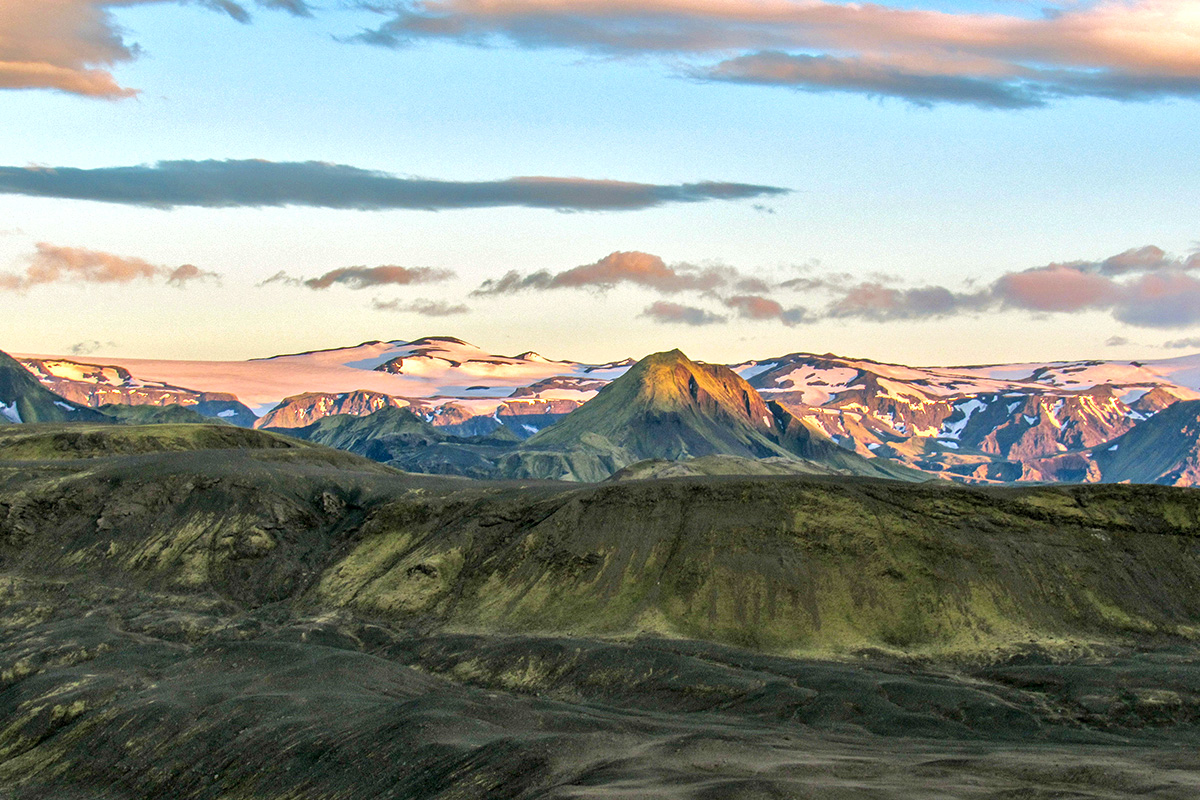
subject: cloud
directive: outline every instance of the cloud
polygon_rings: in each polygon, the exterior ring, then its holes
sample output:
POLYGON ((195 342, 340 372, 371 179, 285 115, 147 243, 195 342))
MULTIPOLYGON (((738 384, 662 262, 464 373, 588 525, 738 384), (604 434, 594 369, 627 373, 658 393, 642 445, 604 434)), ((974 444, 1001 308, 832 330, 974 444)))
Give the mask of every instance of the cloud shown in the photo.
POLYGON ((666 301, 658 301, 653 303, 642 312, 641 316, 648 317, 660 322, 675 324, 684 324, 694 326, 700 326, 726 322, 725 317, 700 308, 666 301))
POLYGON ((704 80, 783 87, 816 93, 831 92, 846 92, 903 99, 914 105, 928 107, 940 103, 962 104, 995 109, 1018 109, 1046 105, 1045 90, 983 78, 950 74, 921 74, 907 71, 899 66, 857 58, 841 58, 825 55, 818 56, 777 52, 760 52, 730 59, 693 71, 692 77, 704 80))
POLYGON ((74 355, 90 355, 95 353, 102 349, 112 348, 118 345, 114 342, 110 341, 104 342, 97 340, 89 340, 75 343, 68 348, 68 352, 74 355))
POLYGON ((1072 313, 1091 310, 1107 310, 1119 321, 1143 327, 1168 328, 1200 323, 1200 279, 1182 269, 1163 270, 1156 269, 1122 280, 1083 267, 1053 264, 1003 276, 991 288, 992 297, 1005 307, 1047 313, 1072 313))
POLYGON ((0 166, 0 194, 86 200, 162 208, 181 206, 222 207, 263 207, 296 206, 365 210, 405 209, 430 210, 517 206, 572 211, 637 210, 668 204, 741 199, 788 194, 788 188, 713 182, 663 185, 577 178, 519 177, 493 181, 461 182, 404 177, 342 165, 319 162, 275 162, 260 160, 210 160, 206 161, 162 161, 152 165, 92 169, 0 166))
POLYGON ((806 309, 799 307, 785 310, 779 302, 759 295, 737 295, 722 300, 726 306, 736 311, 739 317, 756 320, 776 320, 781 321, 786 325, 794 325, 805 321, 807 316, 806 309))
POLYGON ((1121 336, 1113 336, 1106 340, 1105 345, 1111 347, 1125 346, 1131 344, 1130 340, 1128 338, 1121 336))
POLYGON ((1190 337, 1167 341, 1162 346, 1169 349, 1200 349, 1200 337, 1190 337))
POLYGON ((465 305, 425 299, 418 299, 405 303, 398 299, 383 301, 377 298, 372 300, 372 306, 375 310, 413 313, 424 316, 435 317, 444 317, 469 313, 470 309, 465 305))
MULTIPOLYGON (((899 277, 876 271, 864 280, 843 272, 820 272, 815 265, 803 266, 801 276, 780 281, 746 275, 729 265, 700 267, 685 263, 667 264, 661 257, 638 251, 614 252, 596 262, 555 273, 545 270, 524 274, 513 270, 498 278, 485 280, 472 294, 486 296, 570 288, 588 288, 604 291, 623 283, 666 295, 690 292, 720 303, 738 319, 780 322, 790 326, 826 320, 915 321, 1000 311, 1024 311, 1039 315, 1107 312, 1118 322, 1146 328, 1170 328, 1200 324, 1200 253, 1174 257, 1156 246, 1142 246, 1102 259, 1052 263, 1003 275, 989 283, 970 277, 957 289, 939 285, 905 286, 899 277), (779 298, 782 293, 803 292, 806 305, 790 307, 779 298)), ((725 322, 731 318, 699 307, 661 301, 650 306, 642 315, 665 321, 697 325, 725 322)))
POLYGON ((472 294, 479 296, 509 294, 530 290, 544 290, 570 288, 612 289, 619 284, 635 285, 670 294, 685 291, 711 291, 736 282, 751 282, 750 285, 758 285, 755 278, 742 278, 733 268, 718 266, 701 267, 685 263, 667 265, 661 257, 640 251, 612 252, 598 261, 556 273, 544 270, 524 275, 513 270, 498 279, 487 279, 472 294))
POLYGON ((284 271, 280 270, 268 278, 256 284, 259 288, 273 284, 278 284, 293 287, 298 287, 304 285, 304 279, 290 275, 284 271))
POLYGON ((1032 108, 1075 96, 1131 101, 1200 96, 1200 20, 1193 0, 1109 0, 1065 5, 1038 16, 944 11, 869 3, 781 0, 630 0, 626 2, 541 0, 496 3, 491 0, 415 0, 388 3, 362 0, 360 6, 388 16, 382 24, 357 38, 370 44, 400 48, 422 40, 448 40, 482 47, 505 42, 523 48, 563 48, 608 56, 658 56, 695 79, 771 85, 818 92, 835 91, 894 97, 919 105, 954 103, 1001 109, 1032 108))
POLYGON ((1200 256, 1171 257, 1158 247, 1148 246, 1129 250, 1099 261, 1078 261, 1049 264, 1003 275, 985 288, 973 291, 958 291, 938 286, 904 289, 878 282, 866 282, 851 286, 836 282, 822 284, 819 278, 811 279, 815 286, 834 295, 824 316, 880 321, 900 319, 926 319, 991 310, 1021 310, 1041 314, 1069 314, 1103 310, 1120 322, 1141 327, 1170 328, 1200 323, 1200 256))
POLYGON ((830 284, 827 288, 834 288, 838 295, 825 312, 825 316, 832 318, 854 318, 877 321, 917 319, 951 316, 968 310, 978 310, 988 304, 991 299, 984 293, 957 293, 939 285, 904 289, 885 285, 877 280, 852 285, 830 284))
POLYGON ((302 280, 303 285, 315 290, 321 290, 336 285, 344 285, 351 289, 360 289, 393 285, 404 285, 439 282, 453 278, 455 274, 448 270, 425 267, 410 268, 391 265, 384 265, 375 267, 356 266, 335 269, 315 278, 302 280))
MULTIPOLYGON (((136 45, 127 43, 109 10, 123 5, 178 4, 186 0, 3 0, 0 46, 0 89, 45 89, 104 99, 122 99, 138 94, 135 90, 119 85, 109 70, 116 65, 134 60, 141 53, 136 45)), ((222 12, 240 22, 250 21, 244 5, 228 0, 200 0, 197 4, 222 12)), ((259 0, 258 5, 287 11, 300 16, 311 11, 303 0, 259 0)))
POLYGON ((167 284, 182 288, 192 281, 219 278, 216 273, 205 271, 191 264, 185 264, 174 268, 152 264, 140 258, 126 257, 89 249, 58 246, 39 241, 36 245, 36 252, 28 257, 29 265, 23 274, 0 273, 0 290, 21 291, 37 285, 66 282, 103 283, 128 283, 139 280, 163 279, 167 284))

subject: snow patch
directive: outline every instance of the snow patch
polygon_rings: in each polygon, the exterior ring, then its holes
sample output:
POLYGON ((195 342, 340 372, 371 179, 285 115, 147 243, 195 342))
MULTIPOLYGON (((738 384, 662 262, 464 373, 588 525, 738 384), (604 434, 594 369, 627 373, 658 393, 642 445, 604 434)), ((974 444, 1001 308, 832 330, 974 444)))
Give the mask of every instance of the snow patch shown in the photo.
POLYGON ((237 415, 237 411, 231 409, 229 410, 222 411, 217 414, 217 417, 222 418, 227 418, 232 417, 237 415))
POLYGON ((939 438, 959 439, 972 416, 977 412, 986 408, 986 404, 978 399, 971 399, 963 403, 955 405, 955 412, 963 414, 962 420, 953 421, 947 420, 938 434, 939 438))
POLYGON ((11 405, 7 405, 3 403, 0 403, 0 416, 1 416, 16 424, 21 424, 22 420, 15 402, 11 405))
POLYGON ((77 411, 74 407, 65 402, 61 401, 54 401, 54 405, 55 405, 67 411, 72 412, 77 411))
POLYGON ((745 364, 735 366, 731 369, 745 380, 749 381, 754 377, 768 371, 778 365, 777 362, 749 362, 745 364))
POLYGON ((1119 450, 1119 444, 1115 444, 1106 449, 1110 452, 1119 450))

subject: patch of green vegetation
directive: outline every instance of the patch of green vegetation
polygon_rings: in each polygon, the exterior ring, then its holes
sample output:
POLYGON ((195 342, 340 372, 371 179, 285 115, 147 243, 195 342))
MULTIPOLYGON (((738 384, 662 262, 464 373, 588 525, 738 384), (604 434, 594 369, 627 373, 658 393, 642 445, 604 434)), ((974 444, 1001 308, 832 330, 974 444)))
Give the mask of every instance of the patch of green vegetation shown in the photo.
POLYGON ((89 458, 158 452, 248 448, 287 449, 312 447, 304 442, 275 434, 223 425, 179 424, 117 426, 77 424, 68 426, 52 425, 13 425, 0 428, 0 460, 49 460, 89 458))
POLYGON ((106 404, 96 410, 124 424, 138 425, 157 424, 204 424, 229 425, 230 423, 218 418, 204 416, 194 409, 180 405, 170 405, 162 406, 150 405, 106 404))

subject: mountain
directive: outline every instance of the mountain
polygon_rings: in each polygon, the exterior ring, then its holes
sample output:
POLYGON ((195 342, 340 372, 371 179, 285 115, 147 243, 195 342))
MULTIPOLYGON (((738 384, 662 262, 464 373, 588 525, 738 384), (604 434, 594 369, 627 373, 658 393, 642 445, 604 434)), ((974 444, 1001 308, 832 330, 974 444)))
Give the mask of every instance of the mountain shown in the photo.
MULTIPOLYGON (((1093 454, 1178 401, 1200 399, 1200 355, 1143 362, 1094 360, 950 367, 914 367, 826 354, 793 353, 780 357, 742 362, 729 367, 755 389, 768 408, 776 428, 786 424, 832 442, 840 451, 856 453, 877 468, 888 463, 936 477, 975 483, 1031 481, 1079 470, 1049 466, 1058 457, 1076 453, 1093 454), (785 410, 800 426, 787 422, 779 409, 785 410)), ((104 365, 87 365, 77 359, 27 357, 46 386, 69 387, 89 403, 111 391, 123 396, 120 402, 170 402, 161 392, 181 391, 180 398, 225 391, 265 414, 258 426, 296 428, 335 414, 367 415, 384 406, 405 407, 451 437, 489 436, 502 426, 524 440, 548 433, 632 367, 629 360, 592 365, 525 352, 514 356, 496 355, 454 337, 440 336, 412 340, 370 341, 357 346, 283 355, 243 362, 157 362, 107 358, 104 365)), ((589 423, 533 442, 532 448, 486 448, 469 458, 471 474, 483 475, 492 461, 499 473, 525 477, 570 477, 594 480, 646 457, 691 453, 697 442, 722 440, 722 453, 776 453, 782 431, 754 433, 756 418, 735 422, 728 442, 709 425, 689 443, 665 429, 668 444, 658 449, 620 443, 589 423)), ((455 469, 454 439, 425 454, 395 452, 413 467, 436 452, 440 470, 455 469)), ((254 422, 249 410, 238 400, 215 413, 240 425, 254 422)))
POLYGON ((255 422, 254 428, 301 428, 312 424, 323 418, 338 415, 366 416, 386 407, 404 407, 409 405, 408 401, 377 392, 359 390, 350 392, 332 394, 328 393, 310 392, 286 398, 270 411, 255 422))
POLYGON ((0 351, 0 423, 77 422, 112 422, 101 413, 64 398, 48 390, 20 363, 7 354, 0 351))
POLYGON ((219 418, 210 418, 200 413, 191 407, 180 405, 168 405, 164 406, 152 405, 107 404, 99 407, 99 411, 109 417, 125 424, 138 425, 163 424, 204 424, 227 425, 231 424, 219 418))
POLYGON ((366 390, 338 393, 310 392, 287 398, 256 421, 255 427, 284 428, 304 427, 324 417, 343 414, 365 416, 385 407, 408 408, 448 435, 459 436, 486 435, 505 425, 521 438, 526 438, 560 419, 591 398, 607 381, 575 376, 555 376, 515 389, 509 396, 404 398, 366 390))
POLYGON ((717 454, 760 458, 790 455, 777 441, 780 433, 765 402, 751 386, 727 367, 692 362, 679 349, 647 356, 599 392, 596 397, 526 442, 529 449, 549 449, 575 446, 585 434, 603 437, 613 445, 627 450, 641 459, 656 458, 672 460, 717 454))
POLYGON ((378 461, 391 461, 393 450, 401 450, 416 446, 422 447, 443 441, 447 438, 407 408, 385 406, 367 416, 345 414, 323 417, 308 425, 292 428, 280 428, 264 429, 324 445, 357 453, 378 461))
POLYGON ((768 399, 780 403, 813 429, 821 430, 838 444, 950 479, 977 482, 1006 482, 1032 478, 1031 463, 1063 453, 1091 448, 1118 437, 1172 403, 1200 397, 1200 357, 1191 356, 1154 362, 1089 361, 940 368, 911 367, 836 356, 799 353, 759 362, 748 362, 733 367, 768 399))
POLYGON ((1035 461, 1029 465, 1025 479, 1077 483, 1141 483, 1177 486, 1200 486, 1200 400, 1177 402, 1132 428, 1128 433, 1090 449, 1035 461))
POLYGON ((55 358, 25 358, 18 359, 47 389, 81 405, 97 408, 106 405, 155 406, 161 407, 186 406, 206 417, 249 428, 256 421, 256 415, 229 392, 202 392, 157 381, 145 380, 134 376, 125 368, 117 365, 89 363, 73 359, 55 358))
MULTIPOLYGON (((307 426, 270 428, 281 433, 358 453, 406 471, 488 478, 600 481, 631 464, 648 459, 680 460, 711 455, 725 456, 721 469, 730 474, 763 474, 749 460, 769 458, 788 461, 790 466, 773 469, 775 474, 853 474, 909 480, 925 479, 925 475, 884 461, 864 458, 837 446, 796 421, 782 408, 769 408, 752 388, 728 368, 691 362, 681 352, 675 351, 647 357, 582 405, 524 442, 497 413, 497 425, 481 435, 462 437, 447 433, 449 426, 434 427, 417 413, 421 407, 405 408, 387 405, 363 417, 345 414, 323 417, 307 426)), ((548 387, 538 387, 511 402, 522 403, 548 387)), ((556 385, 558 390, 577 392, 577 388, 556 385)))
MULTIPOLYGON (((198 361, 104 357, 104 366, 124 369, 136 381, 152 387, 188 387, 188 392, 229 394, 261 416, 286 398, 311 392, 333 394, 365 390, 400 398, 427 397, 505 397, 517 388, 562 375, 586 376, 598 380, 608 380, 627 369, 629 361, 594 364, 551 360, 530 352, 514 356, 496 355, 454 337, 439 336, 412 340, 370 341, 354 346, 302 352, 241 361, 198 361), (391 362, 399 372, 380 371, 376 368, 391 362)), ((63 356, 23 355, 29 361, 73 361, 63 356)), ((118 381, 115 374, 106 380, 118 381)))
MULTIPOLYGON (((848 452, 801 423, 783 408, 766 404, 756 390, 728 367, 694 362, 677 350, 650 355, 602 389, 594 398, 522 444, 518 451, 501 459, 503 470, 511 477, 555 478, 596 481, 644 459, 676 462, 713 456, 790 461, 796 473, 851 474, 910 480, 925 480, 924 474, 848 452)), ((756 469, 725 459, 723 468, 736 474, 756 474, 756 469)))

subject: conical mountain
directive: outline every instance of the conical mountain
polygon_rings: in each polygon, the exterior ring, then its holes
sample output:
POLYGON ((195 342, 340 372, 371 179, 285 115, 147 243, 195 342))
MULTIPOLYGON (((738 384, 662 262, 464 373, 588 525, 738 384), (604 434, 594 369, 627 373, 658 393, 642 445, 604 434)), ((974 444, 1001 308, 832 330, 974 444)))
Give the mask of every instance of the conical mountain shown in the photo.
POLYGON ((115 422, 108 417, 89 408, 63 398, 47 389, 22 365, 6 353, 0 351, 0 423, 77 422, 115 422))
POLYGON ((719 454, 758 458, 792 455, 779 442, 781 433, 770 410, 755 389, 728 367, 694 362, 677 350, 647 356, 599 392, 597 396, 527 441, 524 450, 576 447, 586 435, 599 436, 637 458, 681 459, 719 454))

